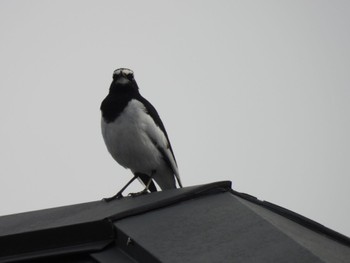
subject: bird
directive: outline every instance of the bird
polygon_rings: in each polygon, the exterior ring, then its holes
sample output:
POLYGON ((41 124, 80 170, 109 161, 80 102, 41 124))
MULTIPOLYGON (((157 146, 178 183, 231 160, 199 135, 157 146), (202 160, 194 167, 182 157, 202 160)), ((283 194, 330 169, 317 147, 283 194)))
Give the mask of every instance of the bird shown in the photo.
POLYGON ((102 102, 100 107, 101 113, 101 129, 103 138, 107 149, 115 161, 125 168, 130 169, 134 176, 124 187, 113 196, 105 199, 107 201, 118 199, 123 197, 122 192, 136 179, 146 186, 141 192, 130 195, 136 196, 150 192, 156 192, 157 188, 153 181, 155 181, 162 190, 173 189, 177 188, 176 181, 180 188, 183 188, 175 156, 163 123, 158 113, 153 105, 141 95, 132 70, 125 68, 118 68, 113 73, 113 79, 109 89, 109 93, 102 102))

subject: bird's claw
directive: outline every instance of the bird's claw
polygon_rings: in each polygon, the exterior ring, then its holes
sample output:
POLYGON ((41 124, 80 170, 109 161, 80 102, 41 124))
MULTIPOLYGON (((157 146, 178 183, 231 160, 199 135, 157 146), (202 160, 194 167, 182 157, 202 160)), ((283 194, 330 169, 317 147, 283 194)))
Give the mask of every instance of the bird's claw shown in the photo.
POLYGON ((148 194, 148 193, 147 189, 145 189, 139 192, 133 193, 129 193, 128 196, 133 197, 137 197, 143 195, 148 194))
POLYGON ((122 199, 124 196, 120 193, 117 194, 111 197, 103 198, 102 200, 106 202, 108 202, 112 201, 116 199, 122 199))

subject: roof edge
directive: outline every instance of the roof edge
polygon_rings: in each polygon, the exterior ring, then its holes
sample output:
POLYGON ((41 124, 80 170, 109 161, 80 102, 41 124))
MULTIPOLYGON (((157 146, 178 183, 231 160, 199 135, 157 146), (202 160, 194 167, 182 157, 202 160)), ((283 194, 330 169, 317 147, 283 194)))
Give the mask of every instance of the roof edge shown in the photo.
POLYGON ((350 238, 321 224, 302 215, 267 201, 260 200, 254 196, 244 193, 238 192, 232 189, 231 188, 231 193, 243 199, 263 207, 290 220, 309 229, 322 235, 324 235, 338 242, 350 247, 350 238))
MULTIPOLYGON (((146 204, 135 209, 116 214, 108 217, 107 219, 112 221, 116 221, 127 217, 136 215, 151 211, 157 209, 172 205, 176 203, 180 202, 199 197, 205 195, 214 194, 222 192, 227 192, 231 191, 232 181, 221 181, 197 186, 182 188, 181 189, 183 191, 180 195, 170 196, 159 201, 158 202, 146 204)), ((173 190, 178 191, 179 189, 175 189, 173 190)))

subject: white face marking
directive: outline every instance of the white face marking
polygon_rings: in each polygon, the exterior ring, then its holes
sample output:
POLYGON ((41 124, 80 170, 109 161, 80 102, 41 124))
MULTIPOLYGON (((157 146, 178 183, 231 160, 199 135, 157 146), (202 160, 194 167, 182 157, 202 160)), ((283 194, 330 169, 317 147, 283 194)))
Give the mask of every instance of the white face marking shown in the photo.
POLYGON ((119 74, 128 75, 126 76, 131 75, 135 74, 134 73, 132 70, 125 68, 121 68, 116 70, 115 70, 113 74, 114 75, 121 75, 119 74))
POLYGON ((114 75, 119 75, 121 73, 121 69, 118 69, 114 71, 113 74, 114 75))

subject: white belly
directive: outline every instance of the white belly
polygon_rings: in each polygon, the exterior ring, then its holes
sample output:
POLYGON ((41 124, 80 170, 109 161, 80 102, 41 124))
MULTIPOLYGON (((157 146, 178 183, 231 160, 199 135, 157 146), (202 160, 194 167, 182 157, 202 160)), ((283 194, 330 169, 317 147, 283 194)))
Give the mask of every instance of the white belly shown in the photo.
POLYGON ((107 123, 102 119, 101 125, 103 137, 108 150, 114 159, 122 166, 130 169, 134 172, 141 172, 149 175, 161 165, 162 161, 161 155, 150 139, 146 132, 146 128, 149 127, 149 122, 154 120, 147 114, 145 112, 143 104, 136 100, 132 100, 117 119, 113 122, 107 123))

